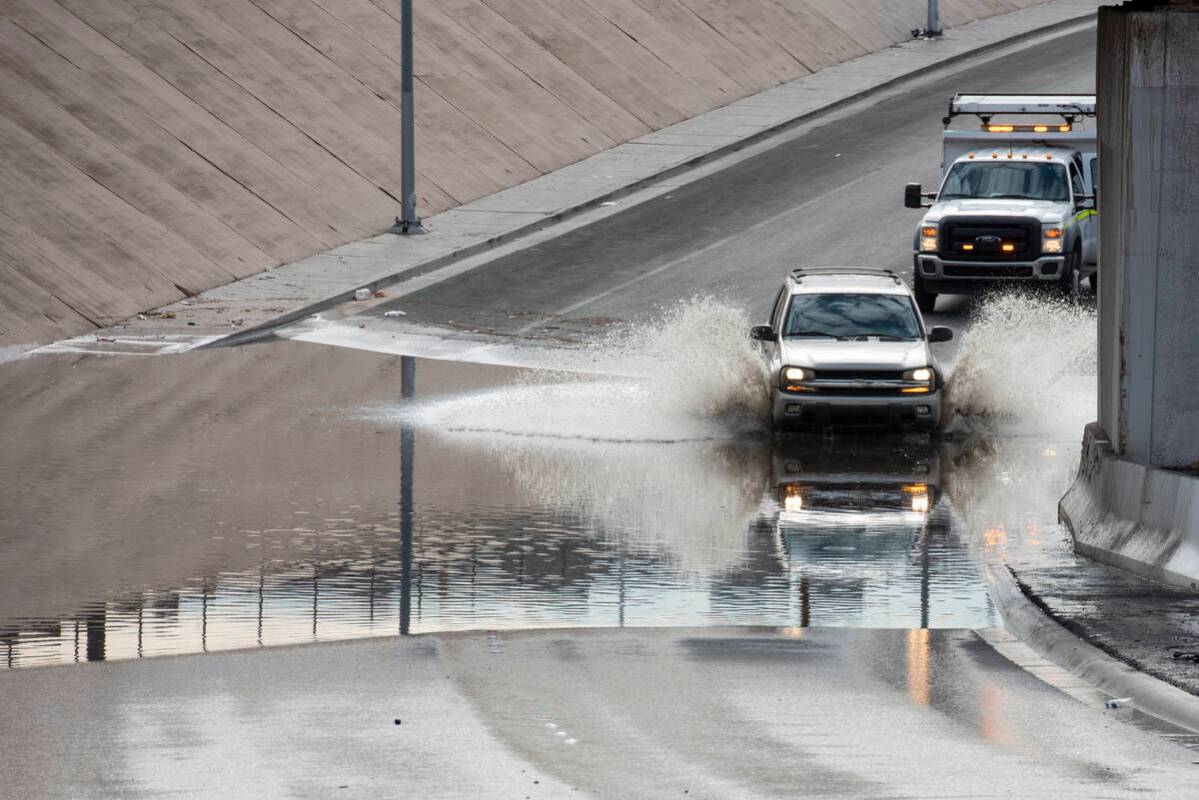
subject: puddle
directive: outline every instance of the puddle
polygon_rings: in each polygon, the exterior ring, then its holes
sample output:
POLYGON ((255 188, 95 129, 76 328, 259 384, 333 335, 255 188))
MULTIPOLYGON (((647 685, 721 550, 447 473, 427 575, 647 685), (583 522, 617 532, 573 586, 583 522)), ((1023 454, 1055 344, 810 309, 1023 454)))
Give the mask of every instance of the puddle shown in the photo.
POLYGON ((60 356, 25 359, 0 367, 4 447, 0 465, 0 664, 17 667, 448 630, 556 626, 711 625, 974 627, 996 624, 979 566, 989 557, 1054 549, 1055 501, 1072 476, 1072 466, 1044 452, 1074 452, 1074 440, 1030 436, 954 445, 915 439, 796 439, 781 441, 746 428, 720 404, 629 402, 629 378, 591 378, 278 342, 160 359, 60 356))

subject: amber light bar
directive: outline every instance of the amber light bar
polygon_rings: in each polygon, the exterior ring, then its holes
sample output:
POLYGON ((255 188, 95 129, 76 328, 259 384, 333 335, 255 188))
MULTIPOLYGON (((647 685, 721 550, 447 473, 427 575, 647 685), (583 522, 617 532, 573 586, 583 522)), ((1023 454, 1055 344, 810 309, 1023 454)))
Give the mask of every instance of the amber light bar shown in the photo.
POLYGON ((996 133, 1031 132, 1038 133, 1059 132, 1069 132, 1073 129, 1071 124, 1057 124, 1053 125, 1041 124, 988 124, 984 126, 984 131, 996 133))

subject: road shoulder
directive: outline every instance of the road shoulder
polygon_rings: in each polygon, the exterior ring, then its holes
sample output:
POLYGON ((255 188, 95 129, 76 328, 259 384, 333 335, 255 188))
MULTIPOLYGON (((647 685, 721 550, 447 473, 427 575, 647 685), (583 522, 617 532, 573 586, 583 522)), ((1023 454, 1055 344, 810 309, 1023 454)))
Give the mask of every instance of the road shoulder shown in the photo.
POLYGON ((1199 600, 1100 565, 1081 561, 1066 570, 1012 568, 996 565, 987 568, 987 578, 1005 626, 1036 653, 1113 698, 1131 698, 1136 710, 1199 734, 1199 662, 1178 662, 1174 670, 1162 670, 1163 659, 1172 660, 1173 649, 1190 650, 1183 643, 1195 640, 1195 623, 1186 618, 1199 608, 1199 600), (1161 603, 1166 594, 1180 613, 1161 613, 1161 603), (1149 653, 1162 653, 1151 664, 1141 659, 1149 653))

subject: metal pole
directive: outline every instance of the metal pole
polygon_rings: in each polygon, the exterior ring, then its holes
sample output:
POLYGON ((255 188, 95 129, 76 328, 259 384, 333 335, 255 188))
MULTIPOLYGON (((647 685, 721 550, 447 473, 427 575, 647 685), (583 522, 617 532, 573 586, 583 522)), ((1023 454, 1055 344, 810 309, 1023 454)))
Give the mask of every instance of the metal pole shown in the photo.
POLYGON ((928 12, 926 36, 940 36, 942 33, 939 22, 939 4, 938 0, 928 0, 928 12))
POLYGON ((401 54, 402 83, 401 88, 402 138, 401 167, 401 217, 396 221, 401 233, 407 233, 420 228, 421 224, 416 212, 415 171, 414 94, 413 61, 413 19, 412 0, 401 0, 401 23, 402 31, 401 54))

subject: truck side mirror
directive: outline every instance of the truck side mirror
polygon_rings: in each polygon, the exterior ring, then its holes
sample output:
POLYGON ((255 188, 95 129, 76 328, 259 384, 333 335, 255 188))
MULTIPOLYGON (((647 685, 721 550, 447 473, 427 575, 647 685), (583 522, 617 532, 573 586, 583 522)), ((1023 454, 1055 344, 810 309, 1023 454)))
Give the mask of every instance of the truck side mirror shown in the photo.
POLYGON ((1076 197, 1076 208, 1083 209, 1095 209, 1096 207, 1095 195, 1080 195, 1076 197))
POLYGON ((921 183, 909 183, 905 185, 904 204, 906 208, 923 208, 923 196, 921 183))
POLYGON ((758 325, 750 328, 750 338, 759 341, 775 341, 777 337, 773 328, 769 325, 758 325))
POLYGON ((954 336, 953 330, 945 326, 935 326, 929 331, 928 338, 929 343, 933 343, 944 342, 952 340, 954 336))

